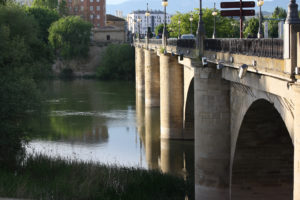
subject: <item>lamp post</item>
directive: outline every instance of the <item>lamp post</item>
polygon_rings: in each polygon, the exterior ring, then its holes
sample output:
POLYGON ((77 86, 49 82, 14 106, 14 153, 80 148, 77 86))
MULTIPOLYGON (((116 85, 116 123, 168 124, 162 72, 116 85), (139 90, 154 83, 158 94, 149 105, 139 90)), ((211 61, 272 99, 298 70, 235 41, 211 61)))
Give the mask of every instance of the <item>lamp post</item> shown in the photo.
POLYGON ((193 15, 191 14, 189 19, 190 21, 190 25, 191 33, 192 35, 192 25, 193 19, 193 15))
POLYGON ((145 13, 146 19, 147 32, 146 33, 146 47, 148 50, 149 38, 150 36, 149 31, 148 18, 150 15, 150 13, 148 9, 148 2, 147 4, 147 9, 145 13))
POLYGON ((197 32, 197 38, 196 42, 199 53, 198 53, 199 55, 198 56, 202 57, 203 55, 204 47, 203 49, 204 45, 204 40, 205 30, 203 21, 202 16, 203 15, 202 10, 202 0, 199 0, 200 5, 199 10, 200 11, 199 14, 199 18, 197 32))
POLYGON ((140 24, 141 20, 139 16, 137 20, 138 24, 138 40, 140 43, 140 24))
POLYGON ((181 39, 181 32, 180 28, 181 22, 180 17, 179 15, 178 24, 178 39, 181 39))
POLYGON ((215 39, 216 37, 216 18, 217 14, 216 7, 216 3, 214 3, 214 12, 213 10, 212 14, 214 17, 214 28, 212 38, 215 39))
POLYGON ((163 43, 163 46, 166 47, 167 45, 167 31, 166 16, 166 8, 168 5, 168 0, 162 0, 162 5, 164 8, 164 22, 163 37, 163 41, 162 39, 163 43))
POLYGON ((257 37, 259 38, 263 38, 262 22, 263 21, 262 10, 263 9, 261 9, 264 3, 264 0, 258 0, 258 1, 257 3, 260 9, 259 14, 259 28, 257 37))

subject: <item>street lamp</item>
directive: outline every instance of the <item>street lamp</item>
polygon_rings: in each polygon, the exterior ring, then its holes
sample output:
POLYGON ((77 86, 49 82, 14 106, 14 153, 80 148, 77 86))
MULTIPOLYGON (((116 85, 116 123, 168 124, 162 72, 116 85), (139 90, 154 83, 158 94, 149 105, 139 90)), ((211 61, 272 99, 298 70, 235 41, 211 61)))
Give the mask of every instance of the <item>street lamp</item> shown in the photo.
POLYGON ((140 41, 140 24, 141 20, 139 16, 137 20, 138 24, 138 41, 140 41))
POLYGON ((180 17, 179 15, 178 24, 178 28, 179 26, 178 31, 178 39, 181 39, 181 32, 180 28, 181 22, 180 17))
POLYGON ((198 26, 196 34, 197 35, 196 40, 197 38, 196 42, 198 51, 198 56, 201 57, 203 56, 204 50, 204 42, 205 30, 203 21, 202 16, 203 16, 202 7, 202 0, 199 0, 200 5, 199 8, 199 15, 198 26))
POLYGON ((191 14, 189 19, 191 23, 190 25, 191 33, 192 35, 192 25, 193 19, 193 15, 191 14))
POLYGON ((166 16, 166 8, 168 5, 168 0, 162 0, 162 5, 164 8, 164 22, 163 37, 163 46, 166 47, 167 45, 167 31, 166 16))
POLYGON ((260 9, 259 16, 259 28, 257 37, 259 38, 263 38, 262 22, 263 18, 262 13, 262 9, 261 9, 264 3, 264 0, 258 0, 258 1, 257 3, 260 9))
POLYGON ((216 17, 218 13, 217 14, 216 7, 216 3, 214 3, 214 12, 213 10, 212 14, 214 17, 214 27, 213 34, 212 38, 215 39, 216 37, 216 17))

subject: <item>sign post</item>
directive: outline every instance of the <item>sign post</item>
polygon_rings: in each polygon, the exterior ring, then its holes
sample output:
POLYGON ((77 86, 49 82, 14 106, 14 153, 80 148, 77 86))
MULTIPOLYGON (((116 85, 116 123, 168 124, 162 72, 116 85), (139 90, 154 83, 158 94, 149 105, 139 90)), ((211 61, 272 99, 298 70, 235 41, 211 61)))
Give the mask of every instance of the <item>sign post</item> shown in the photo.
POLYGON ((221 2, 221 8, 226 8, 224 9, 231 8, 239 8, 239 10, 222 10, 221 12, 221 16, 239 16, 240 18, 240 38, 243 38, 243 17, 246 16, 253 16, 255 15, 255 11, 254 9, 248 10, 243 10, 243 8, 246 8, 255 7, 255 3, 256 2, 252 1, 243 2, 243 0, 240 0, 240 2, 221 2))

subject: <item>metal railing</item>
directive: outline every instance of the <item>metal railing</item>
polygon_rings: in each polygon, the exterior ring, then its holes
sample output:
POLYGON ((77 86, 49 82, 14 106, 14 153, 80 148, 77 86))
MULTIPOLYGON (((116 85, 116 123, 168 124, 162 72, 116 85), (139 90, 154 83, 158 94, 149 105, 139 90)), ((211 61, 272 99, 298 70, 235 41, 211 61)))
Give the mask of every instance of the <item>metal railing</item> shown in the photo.
POLYGON ((252 56, 266 57, 282 59, 283 57, 283 40, 281 39, 205 39, 204 44, 205 50, 207 50, 219 52, 226 52, 236 54, 240 54, 252 56))
MULTIPOLYGON (((205 50, 210 51, 222 52, 226 52, 234 54, 239 54, 251 56, 267 57, 272 58, 283 59, 283 39, 204 39, 204 46, 205 50)), ((196 39, 167 39, 167 46, 175 46, 181 48, 188 48, 192 49, 196 48, 196 39)), ((150 39, 148 44, 162 45, 162 39, 150 39)), ((146 39, 141 39, 140 42, 142 43, 146 43, 146 39)))

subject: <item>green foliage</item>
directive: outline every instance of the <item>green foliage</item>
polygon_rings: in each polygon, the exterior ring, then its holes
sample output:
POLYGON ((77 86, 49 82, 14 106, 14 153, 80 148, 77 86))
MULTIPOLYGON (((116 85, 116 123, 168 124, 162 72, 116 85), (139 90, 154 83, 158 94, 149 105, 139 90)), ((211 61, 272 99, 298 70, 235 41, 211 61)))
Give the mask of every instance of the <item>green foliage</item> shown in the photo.
POLYGON ((38 39, 38 26, 34 18, 28 16, 22 8, 11 5, 0 7, 0 92, 2 95, 0 99, 0 124, 1 128, 0 135, 0 165, 12 168, 19 162, 23 151, 23 143, 26 139, 28 135, 28 128, 25 122, 28 116, 28 111, 35 110, 39 107, 39 93, 36 86, 34 78, 41 76, 44 72, 48 70, 49 65, 49 61, 45 52, 44 43, 38 39))
POLYGON ((102 60, 101 64, 97 69, 97 77, 101 79, 105 79, 126 80, 134 80, 135 75, 134 68, 135 64, 134 61, 135 57, 134 48, 127 44, 118 45, 114 45, 112 44, 107 47, 102 56, 102 60))
POLYGON ((32 7, 42 7, 50 9, 56 9, 58 5, 58 0, 34 0, 32 5, 34 6, 32 7))
MULTIPOLYGON (((181 23, 180 25, 180 29, 181 35, 184 34, 190 34, 191 26, 190 18, 191 14, 193 16, 192 27, 192 32, 195 36, 198 26, 199 11, 195 10, 194 12, 190 13, 181 13, 177 12, 176 14, 172 16, 170 25, 169 26, 169 30, 171 29, 170 37, 178 37, 179 33, 179 27, 178 20, 180 19, 181 23)), ((239 35, 239 25, 237 21, 233 19, 220 16, 220 12, 219 11, 216 17, 216 36, 220 38, 231 38, 238 37, 239 35)), ((205 28, 206 36, 206 37, 211 38, 213 33, 214 23, 214 16, 212 15, 213 9, 204 9, 203 12, 203 19, 205 28)))
POLYGON ((77 16, 69 16, 60 19, 52 24, 49 30, 49 42, 54 49, 65 59, 69 59, 81 57, 82 58, 88 56, 90 38, 92 25, 84 20, 77 16))
MULTIPOLYGON (((278 22, 280 21, 274 20, 273 22, 273 20, 269 22, 269 36, 273 38, 277 38, 278 36, 278 22)), ((278 7, 276 7, 272 15, 272 18, 277 19, 285 19, 287 15, 286 10, 282 8, 278 7)))
POLYGON ((247 22, 246 27, 244 32, 244 36, 247 37, 256 38, 258 33, 259 25, 259 19, 255 17, 252 18, 248 21, 247 22))
POLYGON ((48 39, 49 35, 48 29, 50 28, 51 24, 59 19, 59 15, 58 15, 57 11, 48 9, 47 8, 37 7, 28 7, 27 9, 26 7, 26 11, 29 15, 33 16, 38 23, 40 32, 39 31, 39 36, 44 42, 48 43, 48 39))
POLYGON ((68 14, 67 2, 65 0, 61 0, 61 1, 58 6, 58 11, 61 17, 62 16, 67 16, 68 14))
POLYGON ((155 27, 155 33, 156 35, 160 35, 161 36, 163 34, 164 24, 159 24, 159 25, 155 27))
POLYGON ((189 199, 193 199, 194 184, 192 176, 188 176, 186 181, 182 178, 170 175, 157 171, 149 171, 141 169, 110 166, 103 165, 98 163, 73 161, 67 161, 60 158, 52 159, 39 155, 34 157, 30 156, 16 172, 8 172, 0 169, 0 196, 15 197, 19 197, 31 199, 79 199, 128 200, 152 200, 156 199, 173 200, 183 200, 187 194, 189 199))

